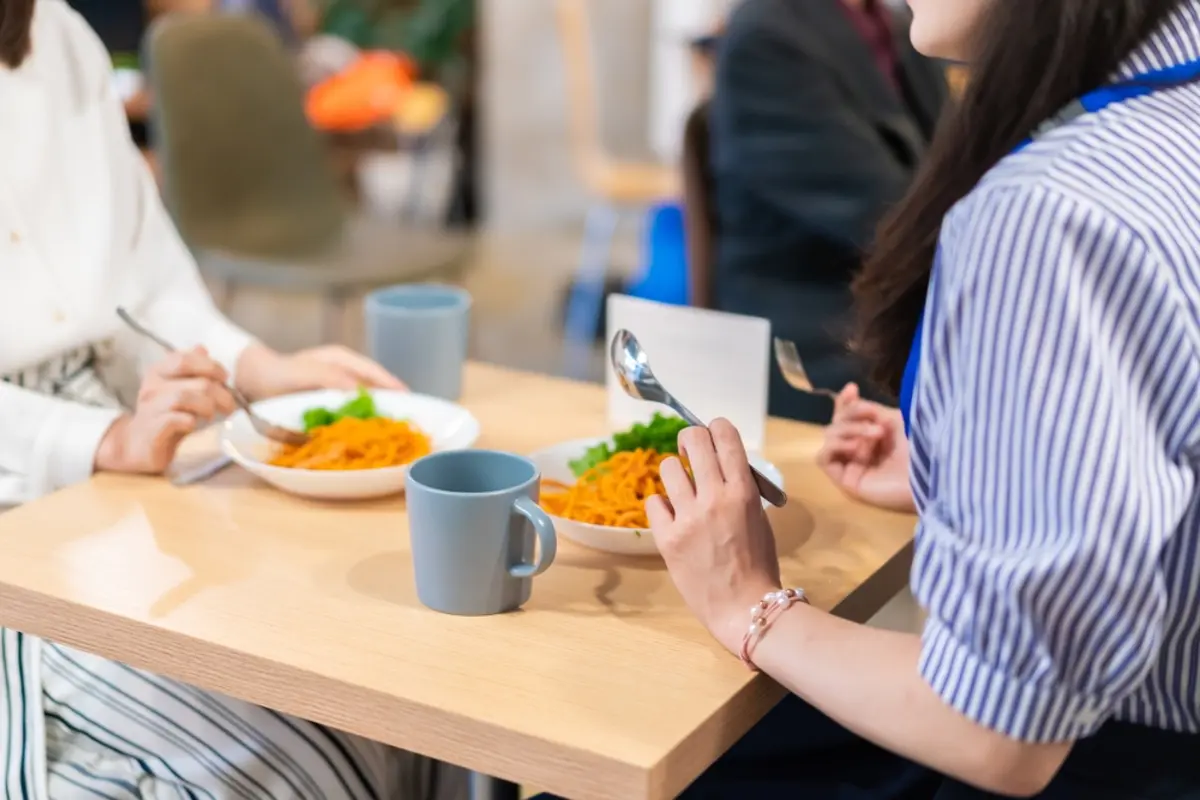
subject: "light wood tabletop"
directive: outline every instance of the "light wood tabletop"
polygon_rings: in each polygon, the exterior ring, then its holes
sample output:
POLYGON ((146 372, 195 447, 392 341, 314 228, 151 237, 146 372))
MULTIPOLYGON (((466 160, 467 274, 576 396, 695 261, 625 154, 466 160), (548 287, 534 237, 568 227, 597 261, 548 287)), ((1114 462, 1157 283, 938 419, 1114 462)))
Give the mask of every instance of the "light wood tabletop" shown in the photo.
MULTIPOLYGON (((427 611, 416 600, 402 498, 343 505, 304 501, 269 490, 235 468, 199 485, 178 489, 161 479, 104 475, 0 516, 0 623, 184 681, 516 782, 584 800, 672 798, 779 700, 783 691, 724 652, 688 614, 659 561, 615 557, 563 543, 552 569, 535 581, 533 599, 520 613, 480 618, 449 617, 427 611)), ((852 504, 832 488, 813 463, 821 433, 799 423, 771 421, 766 455, 783 471, 791 502, 772 514, 787 583, 806 587, 816 605, 864 621, 901 588, 907 576, 913 519, 852 504)), ((482 446, 525 452, 563 440, 604 433, 605 393, 596 387, 472 364, 468 370, 464 402, 483 424, 482 446)))

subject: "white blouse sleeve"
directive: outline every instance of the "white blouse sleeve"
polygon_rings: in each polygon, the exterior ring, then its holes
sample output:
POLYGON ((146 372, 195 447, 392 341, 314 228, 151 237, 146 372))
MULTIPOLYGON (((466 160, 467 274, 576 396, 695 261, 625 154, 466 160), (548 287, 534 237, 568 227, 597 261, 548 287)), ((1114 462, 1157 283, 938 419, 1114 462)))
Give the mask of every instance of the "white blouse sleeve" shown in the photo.
POLYGON ((0 406, 7 421, 18 423, 0 425, 0 506, 24 502, 86 479, 92 474, 96 450, 108 429, 121 413, 121 409, 99 408, 49 397, 26 389, 0 382, 0 406))

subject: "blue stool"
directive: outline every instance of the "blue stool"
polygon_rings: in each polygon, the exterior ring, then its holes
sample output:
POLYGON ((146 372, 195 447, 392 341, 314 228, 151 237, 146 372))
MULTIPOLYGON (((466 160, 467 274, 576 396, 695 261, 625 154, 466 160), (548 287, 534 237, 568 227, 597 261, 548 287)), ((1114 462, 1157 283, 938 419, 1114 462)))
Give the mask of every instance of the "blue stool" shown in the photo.
POLYGON ((665 203, 654 207, 648 213, 648 223, 644 239, 643 266, 628 288, 627 294, 639 298, 674 305, 689 305, 688 267, 683 206, 677 203, 665 203))
MULTIPOLYGON (((581 261, 568 296, 564 325, 566 344, 565 375, 578 378, 585 377, 598 327, 603 316, 611 244, 622 214, 612 206, 596 205, 591 208, 587 217, 581 261)), ((671 304, 686 305, 688 301, 688 282, 683 212, 679 203, 667 202, 653 206, 647 211, 641 270, 625 292, 633 296, 671 304)))

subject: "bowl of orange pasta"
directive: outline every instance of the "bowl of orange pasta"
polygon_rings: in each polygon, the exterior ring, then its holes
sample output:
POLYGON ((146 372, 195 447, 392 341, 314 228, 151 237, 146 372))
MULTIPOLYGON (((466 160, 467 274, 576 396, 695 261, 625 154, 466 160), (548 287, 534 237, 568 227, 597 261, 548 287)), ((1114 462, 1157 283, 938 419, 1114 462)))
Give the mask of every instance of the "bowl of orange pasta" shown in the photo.
POLYGON ((254 403, 255 412, 270 422, 309 433, 309 440, 303 445, 283 445, 266 440, 255 431, 246 415, 239 411, 223 424, 221 450, 242 467, 281 491, 316 499, 345 500, 374 498, 403 492, 409 465, 430 452, 470 448, 477 440, 481 426, 465 408, 437 398, 388 390, 345 392, 329 390, 294 394, 254 403))
MULTIPOLYGON (((652 495, 665 493, 658 470, 665 459, 676 456, 676 447, 647 440, 622 442, 622 434, 613 439, 595 438, 565 442, 529 455, 542 473, 539 504, 554 520, 556 531, 564 538, 593 549, 621 555, 650 556, 658 553, 645 511, 645 502, 652 495)), ((784 482, 778 469, 753 453, 750 462, 781 488, 784 482)))

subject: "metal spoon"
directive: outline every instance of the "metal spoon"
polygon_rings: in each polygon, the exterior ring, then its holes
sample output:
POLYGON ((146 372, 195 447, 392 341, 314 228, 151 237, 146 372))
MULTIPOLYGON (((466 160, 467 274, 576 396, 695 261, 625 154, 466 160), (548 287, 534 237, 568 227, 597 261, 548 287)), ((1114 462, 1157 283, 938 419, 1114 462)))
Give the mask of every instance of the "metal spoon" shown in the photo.
MULTIPOLYGON (((304 433, 273 424, 261 418, 252 410, 250 401, 238 390, 230 385, 229 390, 235 402, 247 415, 254 429, 264 437, 283 444, 301 445, 309 441, 309 436, 304 433)), ((132 317, 124 308, 118 307, 116 312, 123 322, 134 331, 157 344, 168 352, 177 352, 177 348, 143 326, 132 317)))
MULTIPOLYGON (((610 344, 610 356, 614 370, 623 389, 631 397, 668 406, 692 426, 708 427, 690 411, 681 404, 665 389, 652 372, 647 355, 634 335, 626 330, 619 330, 610 344)), ((787 496, 783 491, 759 471, 750 467, 762 498, 773 506, 782 507, 787 503, 787 496)))
POLYGON ((825 389, 816 389, 808 377, 794 342, 779 338, 774 338, 774 353, 776 361, 785 380, 792 388, 805 393, 836 399, 838 393, 825 389))

